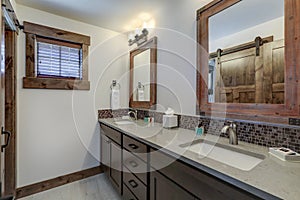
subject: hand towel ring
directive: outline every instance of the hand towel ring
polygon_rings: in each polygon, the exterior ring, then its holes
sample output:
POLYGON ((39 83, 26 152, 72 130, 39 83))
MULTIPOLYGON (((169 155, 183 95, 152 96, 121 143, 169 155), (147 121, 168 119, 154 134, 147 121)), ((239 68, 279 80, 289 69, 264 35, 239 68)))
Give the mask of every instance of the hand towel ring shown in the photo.
POLYGON ((111 91, 112 90, 114 86, 115 88, 117 85, 120 90, 121 86, 119 83, 118 84, 116 80, 113 80, 111 85, 110 86, 111 91))

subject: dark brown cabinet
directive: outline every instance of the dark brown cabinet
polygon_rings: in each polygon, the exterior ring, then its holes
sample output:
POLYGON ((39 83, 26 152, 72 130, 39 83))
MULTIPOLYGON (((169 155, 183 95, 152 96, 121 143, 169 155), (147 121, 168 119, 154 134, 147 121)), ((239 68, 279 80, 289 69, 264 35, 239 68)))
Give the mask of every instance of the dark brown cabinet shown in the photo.
POLYGON ((135 197, 136 195, 137 199, 146 200, 147 198, 147 189, 146 185, 137 178, 134 174, 126 172, 124 172, 123 175, 123 182, 135 197))
POLYGON ((180 158, 178 159, 163 151, 155 149, 152 145, 147 145, 134 138, 113 129, 101 123, 101 163, 104 170, 111 182, 122 196, 123 200, 179 200, 218 199, 243 200, 266 199, 279 199, 275 197, 250 186, 245 189, 241 189, 239 185, 231 184, 226 180, 222 180, 206 171, 201 170, 190 166, 188 161, 184 161, 180 158))
MULTIPOLYGON (((143 144, 140 142, 130 137, 123 135, 123 183, 126 187, 125 190, 127 189, 136 199, 141 200, 147 200, 148 198, 148 154, 147 145, 143 144)), ((126 199, 124 193, 122 198, 126 199)))
POLYGON ((150 179, 150 200, 195 200, 196 198, 188 192, 179 186, 177 185, 172 181, 155 171, 151 172, 150 179))
POLYGON ((123 185, 123 194, 122 199, 125 200, 138 200, 133 194, 127 187, 124 183, 123 185))
POLYGON ((101 160, 102 168, 104 172, 104 173, 108 174, 109 173, 110 161, 110 146, 111 140, 107 137, 106 136, 101 134, 101 140, 100 138, 101 144, 101 151, 100 149, 101 155, 101 160))
POLYGON ((114 187, 116 188, 119 193, 121 193, 122 183, 122 152, 120 144, 110 138, 109 139, 110 133, 110 132, 115 130, 105 129, 101 129, 103 133, 101 135, 101 162, 104 172, 109 178, 114 187))
POLYGON ((172 157, 167 155, 159 150, 151 149, 150 159, 151 161, 151 166, 157 171, 151 172, 150 178, 151 182, 150 195, 151 193, 151 200, 155 199, 159 200, 159 195, 167 195, 165 194, 159 194, 165 192, 171 186, 163 186, 169 184, 176 188, 182 188, 180 193, 184 193, 179 195, 184 195, 186 191, 197 199, 214 199, 247 200, 264 199, 251 194, 246 191, 242 191, 235 186, 221 180, 200 170, 191 167, 186 163, 180 161, 172 157), (159 177, 158 173, 168 178, 165 180, 159 180, 160 175, 159 177), (160 187, 167 187, 163 191, 160 187), (160 185, 156 185, 158 181, 160 181, 160 185))

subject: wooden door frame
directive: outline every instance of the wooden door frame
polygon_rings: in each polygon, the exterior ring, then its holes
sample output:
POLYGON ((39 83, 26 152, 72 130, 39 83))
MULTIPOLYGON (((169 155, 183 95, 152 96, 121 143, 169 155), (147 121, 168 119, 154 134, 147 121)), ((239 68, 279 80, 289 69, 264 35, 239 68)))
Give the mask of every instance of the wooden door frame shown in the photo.
POLYGON ((5 150, 5 182, 4 189, 5 187, 4 195, 15 195, 16 189, 16 79, 16 70, 17 56, 16 52, 17 48, 17 33, 10 30, 6 30, 5 33, 5 129, 11 132, 11 136, 9 145, 5 150))

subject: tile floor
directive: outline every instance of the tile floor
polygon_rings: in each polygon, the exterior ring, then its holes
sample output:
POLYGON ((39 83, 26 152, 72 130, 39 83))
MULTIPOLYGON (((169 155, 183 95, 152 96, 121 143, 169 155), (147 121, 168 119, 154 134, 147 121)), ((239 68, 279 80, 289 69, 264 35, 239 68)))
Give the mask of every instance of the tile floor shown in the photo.
POLYGON ((101 174, 96 176, 95 176, 82 180, 65 185, 49 190, 30 196, 19 199, 21 200, 121 200, 121 198, 117 192, 115 191, 105 175, 101 174))

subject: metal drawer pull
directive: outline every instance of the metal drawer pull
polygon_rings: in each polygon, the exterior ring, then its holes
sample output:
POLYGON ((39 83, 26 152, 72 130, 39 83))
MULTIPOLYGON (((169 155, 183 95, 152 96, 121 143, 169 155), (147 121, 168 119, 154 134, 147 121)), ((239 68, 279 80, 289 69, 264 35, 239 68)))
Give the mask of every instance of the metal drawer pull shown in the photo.
POLYGON ((6 134, 7 135, 7 139, 5 145, 1 145, 1 152, 3 152, 5 148, 9 145, 11 134, 9 131, 4 131, 4 129, 2 126, 2 133, 0 134, 5 135, 6 134))
POLYGON ((138 149, 139 147, 137 145, 133 144, 129 144, 128 146, 133 149, 138 149))
POLYGON ((130 180, 128 181, 132 188, 136 188, 138 185, 134 180, 130 180))
POLYGON ((131 160, 130 162, 129 160, 129 164, 133 167, 134 167, 134 168, 138 166, 138 165, 135 161, 131 160))

